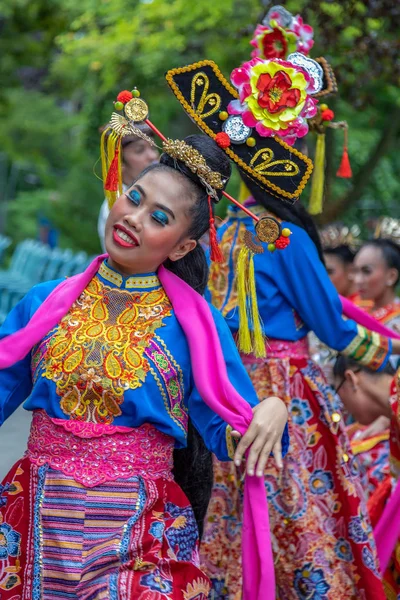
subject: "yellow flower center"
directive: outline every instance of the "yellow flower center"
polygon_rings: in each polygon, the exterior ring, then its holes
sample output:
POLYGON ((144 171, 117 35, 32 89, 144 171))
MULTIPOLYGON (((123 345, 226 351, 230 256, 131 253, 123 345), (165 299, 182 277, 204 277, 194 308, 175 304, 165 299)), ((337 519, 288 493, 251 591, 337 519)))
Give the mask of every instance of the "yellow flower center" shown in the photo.
POLYGON ((5 546, 7 544, 6 539, 4 534, 0 533, 0 546, 5 546))
POLYGON ((282 95, 282 91, 279 87, 275 86, 269 91, 269 96, 272 101, 272 102, 276 103, 280 101, 282 95))

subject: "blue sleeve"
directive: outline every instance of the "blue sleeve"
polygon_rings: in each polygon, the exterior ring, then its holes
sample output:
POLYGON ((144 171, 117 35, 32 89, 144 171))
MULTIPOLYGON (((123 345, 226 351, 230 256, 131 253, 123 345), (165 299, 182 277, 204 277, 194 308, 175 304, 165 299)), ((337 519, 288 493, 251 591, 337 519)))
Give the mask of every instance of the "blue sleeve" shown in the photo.
MULTIPOLYGON (((280 291, 295 310, 309 329, 314 331, 318 338, 328 346, 338 351, 344 351, 358 334, 357 324, 353 321, 343 319, 342 314, 342 308, 339 296, 328 275, 324 266, 319 257, 315 244, 303 229, 290 223, 282 223, 292 230, 291 243, 284 251, 274 251, 270 264, 275 274, 275 279, 280 291)), ((262 261, 263 255, 258 255, 258 260, 262 261)))
MULTIPOLYGON (((32 390, 31 361, 31 352, 25 358, 8 368, 0 370, 0 426, 28 397, 32 390)), ((60 282, 48 282, 34 286, 22 300, 14 307, 5 320, 0 329, 0 339, 5 337, 21 329, 27 324, 31 317, 50 292, 60 282)))
MULTIPOLYGON (((230 435, 231 428, 217 415, 209 408, 201 398, 195 386, 189 399, 189 414, 194 425, 202 437, 208 449, 214 453, 219 460, 225 461, 233 459, 234 447, 233 441, 230 435)), ((210 306, 218 332, 230 382, 238 392, 252 407, 258 405, 258 399, 250 379, 243 365, 231 333, 223 317, 215 308, 210 306)))

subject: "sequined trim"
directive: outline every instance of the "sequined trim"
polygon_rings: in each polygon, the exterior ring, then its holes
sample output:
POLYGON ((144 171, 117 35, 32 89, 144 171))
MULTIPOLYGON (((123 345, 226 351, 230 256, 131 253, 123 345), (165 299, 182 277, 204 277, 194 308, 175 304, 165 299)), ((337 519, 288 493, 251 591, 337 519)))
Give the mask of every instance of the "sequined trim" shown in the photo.
POLYGON ((161 285, 160 281, 156 275, 142 276, 138 275, 129 277, 126 279, 119 273, 110 268, 104 261, 100 266, 98 273, 102 278, 119 287, 124 287, 127 289, 145 289, 149 288, 160 287, 161 285))
POLYGON ((128 562, 129 558, 129 549, 131 533, 132 529, 142 515, 147 497, 145 488, 143 480, 139 480, 139 489, 137 503, 135 507, 136 511, 125 525, 123 535, 120 544, 120 552, 121 562, 124 563, 128 562))
POLYGON ((34 554, 33 577, 32 600, 41 600, 42 596, 41 584, 42 568, 42 536, 41 513, 41 508, 43 501, 45 480, 48 468, 48 465, 42 465, 38 471, 38 482, 36 492, 34 511, 34 554))
POLYGON ((27 454, 32 462, 39 466, 46 464, 72 478, 86 487, 94 487, 102 483, 119 479, 126 479, 136 475, 152 479, 162 478, 172 480, 174 439, 147 423, 128 432, 87 439, 78 437, 56 425, 43 410, 34 412, 28 444, 27 454))

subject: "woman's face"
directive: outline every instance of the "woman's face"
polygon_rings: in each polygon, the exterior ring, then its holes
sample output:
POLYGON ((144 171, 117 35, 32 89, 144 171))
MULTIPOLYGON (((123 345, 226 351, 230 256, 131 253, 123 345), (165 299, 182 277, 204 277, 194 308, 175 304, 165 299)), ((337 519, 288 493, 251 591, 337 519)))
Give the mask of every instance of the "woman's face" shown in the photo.
POLYGON ((354 417, 356 421, 363 425, 369 425, 379 417, 383 415, 390 416, 390 406, 389 402, 391 377, 385 374, 372 376, 363 371, 354 371, 347 369, 344 380, 335 379, 335 385, 338 389, 338 393, 347 411, 354 417))
POLYGON ((357 290, 362 299, 377 301, 395 285, 397 271, 388 267, 381 249, 372 245, 367 245, 360 249, 355 258, 354 262, 355 272, 354 279, 357 290))
POLYGON ((327 271, 330 278, 338 293, 344 296, 348 296, 353 283, 353 268, 352 264, 345 263, 340 257, 330 253, 325 253, 324 258, 327 271))
POLYGON ((123 161, 122 169, 123 181, 125 185, 129 185, 139 177, 140 173, 151 164, 157 162, 159 158, 159 154, 157 149, 146 141, 138 137, 123 147, 122 153, 123 161))
POLYGON ((168 258, 173 261, 178 260, 194 249, 197 243, 187 235, 191 225, 190 209, 193 202, 185 187, 183 176, 177 176, 169 172, 156 170, 148 172, 118 198, 111 210, 106 224, 105 243, 109 258, 110 265, 125 275, 155 272, 162 263, 168 258))

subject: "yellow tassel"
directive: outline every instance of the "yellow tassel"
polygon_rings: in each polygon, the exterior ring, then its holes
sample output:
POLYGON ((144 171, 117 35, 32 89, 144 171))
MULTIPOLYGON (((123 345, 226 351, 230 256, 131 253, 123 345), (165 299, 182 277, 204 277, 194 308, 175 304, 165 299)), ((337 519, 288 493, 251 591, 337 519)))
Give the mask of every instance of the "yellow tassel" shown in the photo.
POLYGON ((253 354, 257 357, 265 357, 266 355, 265 341, 263 332, 262 323, 259 315, 256 291, 255 276, 253 254, 252 252, 249 261, 249 272, 248 283, 251 306, 251 319, 253 326, 253 354))
POLYGON ((246 200, 250 197, 251 197, 251 193, 246 186, 243 181, 241 181, 239 195, 239 202, 242 204, 244 204, 246 200))
POLYGON ((257 357, 263 357, 266 355, 264 338, 261 321, 259 316, 256 292, 254 264, 254 253, 244 244, 239 254, 237 265, 237 282, 239 313, 238 347, 241 352, 248 354, 252 353, 257 357))
POLYGON ((251 353, 251 339, 248 319, 246 286, 247 272, 247 267, 251 252, 244 244, 240 251, 237 264, 237 285, 238 295, 239 317, 238 346, 239 350, 247 354, 251 353))
MULTIPOLYGON (((107 176, 117 147, 121 142, 120 136, 110 128, 108 128, 102 133, 101 140, 101 147, 100 145, 101 156, 103 187, 104 187, 107 180, 107 176)), ((118 159, 118 187, 117 191, 104 189, 105 195, 107 199, 109 208, 111 208, 115 202, 115 201, 122 193, 122 175, 121 152, 119 152, 118 159)))
POLYGON ((325 133, 318 133, 317 136, 316 149, 314 161, 314 167, 309 205, 309 213, 312 215, 316 215, 322 212, 324 189, 325 154, 325 133))

